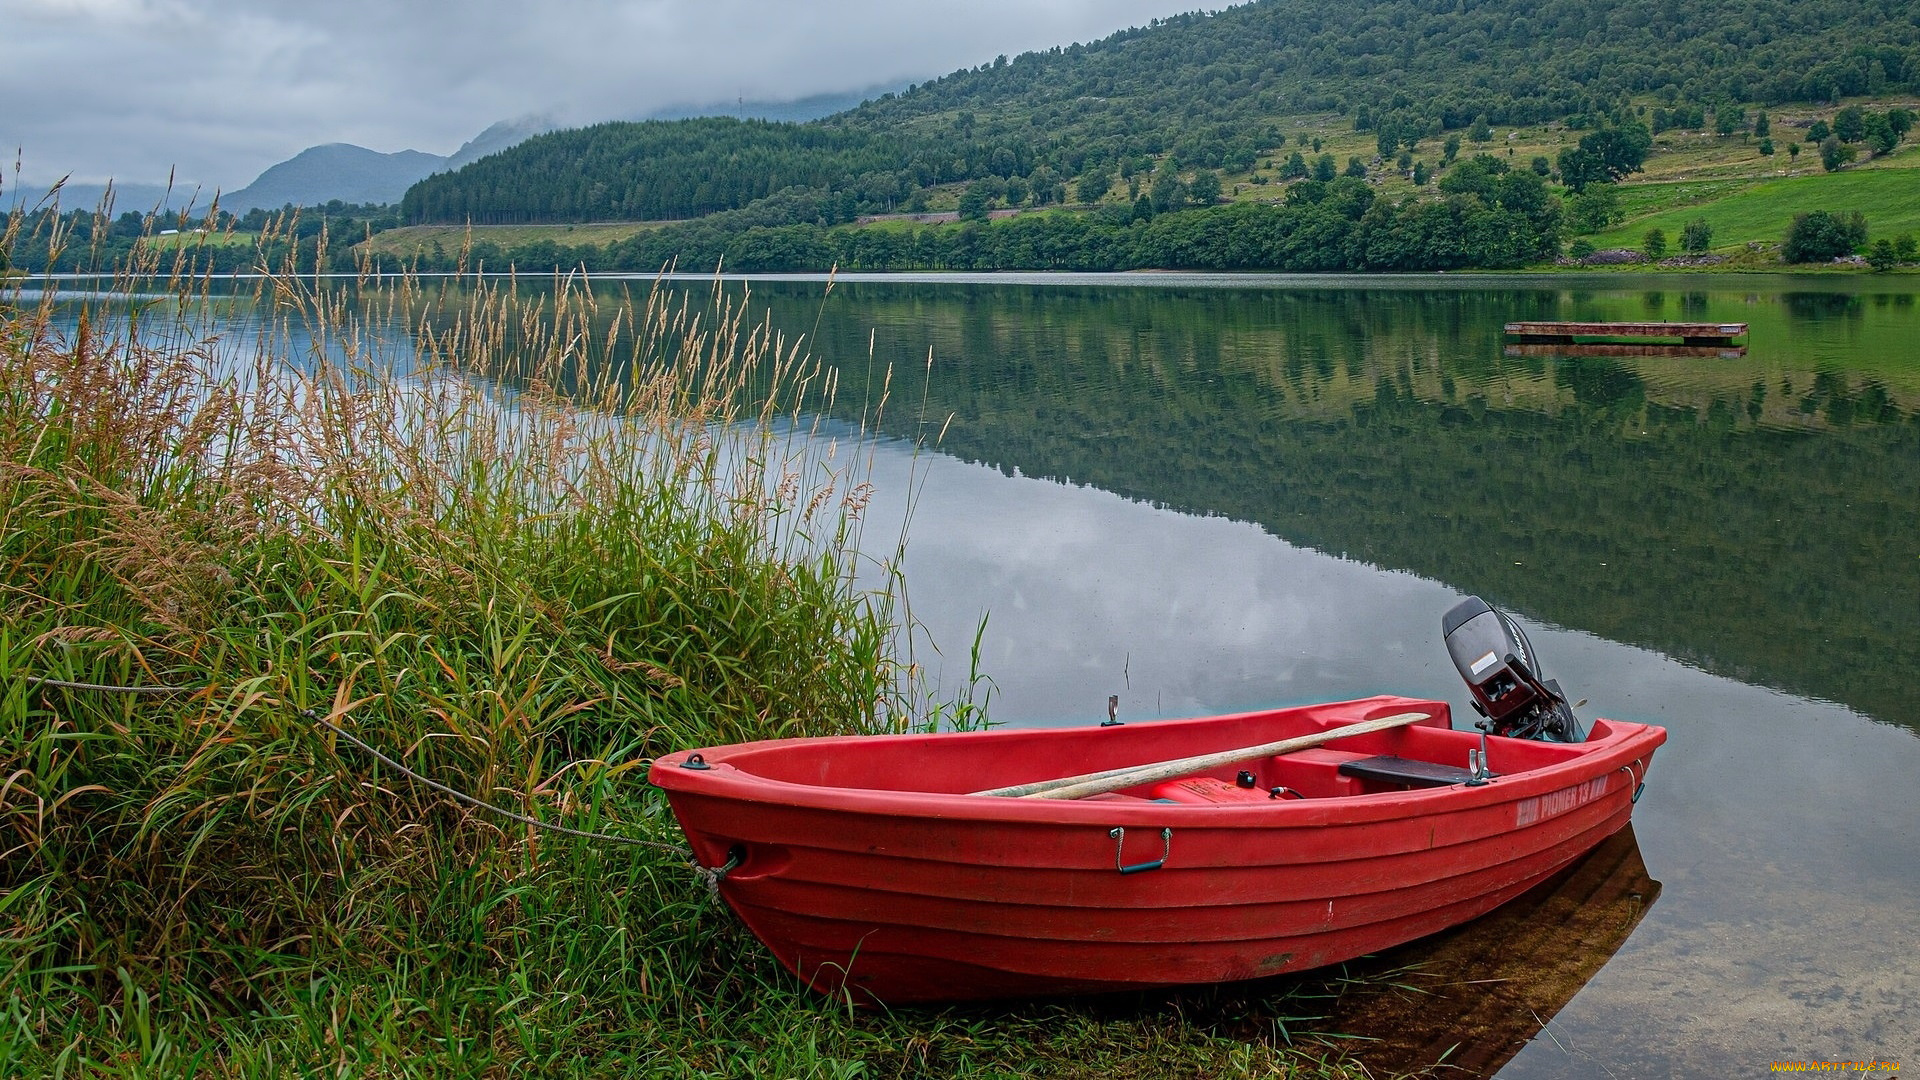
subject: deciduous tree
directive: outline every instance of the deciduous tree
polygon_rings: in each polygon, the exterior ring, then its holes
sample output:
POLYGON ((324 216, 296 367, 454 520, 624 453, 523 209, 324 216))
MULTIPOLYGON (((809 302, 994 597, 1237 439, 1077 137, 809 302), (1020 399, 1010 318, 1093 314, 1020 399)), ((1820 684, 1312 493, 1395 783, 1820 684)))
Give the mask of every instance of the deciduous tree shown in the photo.
POLYGON ((1563 184, 1575 192, 1583 191, 1589 184, 1614 182, 1642 168, 1646 154, 1651 146, 1651 135, 1647 128, 1636 122, 1617 127, 1601 129, 1582 137, 1578 146, 1562 149, 1557 162, 1563 184))
POLYGON ((1211 205, 1218 201, 1222 193, 1222 185, 1219 175, 1211 170, 1203 169, 1196 171, 1193 180, 1188 183, 1188 195, 1196 203, 1203 206, 1211 205))
POLYGON ((1846 164, 1851 162, 1857 157, 1857 151, 1854 146, 1842 142, 1837 134, 1830 134, 1820 145, 1821 159, 1824 170, 1830 172, 1837 171, 1846 164))
POLYGON ((1863 140, 1871 156, 1880 156, 1891 152, 1899 141, 1885 113, 1870 113, 1865 117, 1863 140))
POLYGON ((1833 124, 1833 134, 1837 135, 1843 142, 1859 142, 1865 135, 1866 112, 1861 106, 1855 105, 1843 108, 1836 113, 1833 124))
POLYGON ((1859 212, 1845 213, 1826 211, 1814 211, 1796 215, 1784 239, 1781 256, 1785 263, 1799 263, 1825 261, 1853 254, 1866 241, 1867 229, 1865 219, 1859 212))

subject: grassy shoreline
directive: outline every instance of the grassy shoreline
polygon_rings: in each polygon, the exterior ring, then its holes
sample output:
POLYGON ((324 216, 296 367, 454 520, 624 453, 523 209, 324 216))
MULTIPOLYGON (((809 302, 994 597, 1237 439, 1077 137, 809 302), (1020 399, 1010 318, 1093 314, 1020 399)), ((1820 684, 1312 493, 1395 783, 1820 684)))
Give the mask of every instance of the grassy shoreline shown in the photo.
POLYGON ((641 780, 646 759, 669 748, 774 735, 899 730, 941 715, 891 649, 900 625, 892 595, 854 586, 866 497, 859 447, 803 437, 834 377, 720 293, 668 303, 659 292, 611 304, 566 281, 534 300, 504 281, 398 279, 356 294, 361 283, 275 272, 236 302, 252 321, 208 322, 221 303, 204 278, 172 277, 157 254, 86 300, 0 296, 0 768, 0 1074, 83 1076, 1350 1076, 1337 1050, 1288 1044, 1295 986, 872 1015, 809 994, 777 967, 688 867, 664 800, 641 780), (659 845, 645 848, 546 835, 475 812, 373 764, 310 723, 309 709, 453 786, 542 819, 659 845), (53 686, 45 679, 182 691, 137 695, 53 686))

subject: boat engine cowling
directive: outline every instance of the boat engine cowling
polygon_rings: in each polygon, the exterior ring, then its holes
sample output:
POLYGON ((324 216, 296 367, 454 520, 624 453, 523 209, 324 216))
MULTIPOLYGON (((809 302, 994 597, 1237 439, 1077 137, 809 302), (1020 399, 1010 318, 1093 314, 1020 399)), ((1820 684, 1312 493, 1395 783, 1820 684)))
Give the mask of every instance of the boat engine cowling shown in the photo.
POLYGON ((1556 680, 1541 680, 1539 660, 1522 628, 1512 617, 1471 595, 1446 612, 1442 620, 1443 636, 1451 658, 1472 694, 1472 706, 1484 718, 1475 725, 1490 734, 1555 742, 1584 742, 1586 734, 1556 680))

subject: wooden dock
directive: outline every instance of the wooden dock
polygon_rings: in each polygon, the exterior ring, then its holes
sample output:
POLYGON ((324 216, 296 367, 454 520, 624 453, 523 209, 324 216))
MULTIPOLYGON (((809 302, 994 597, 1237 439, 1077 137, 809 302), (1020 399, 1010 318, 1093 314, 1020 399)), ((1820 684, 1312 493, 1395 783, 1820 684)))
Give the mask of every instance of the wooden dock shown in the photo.
POLYGON ((1678 339, 1679 345, 1691 347, 1731 347, 1734 338, 1748 334, 1748 324, 1661 322, 1510 322, 1504 326, 1506 335, 1518 337, 1521 344, 1572 344, 1579 338, 1596 339, 1678 339))

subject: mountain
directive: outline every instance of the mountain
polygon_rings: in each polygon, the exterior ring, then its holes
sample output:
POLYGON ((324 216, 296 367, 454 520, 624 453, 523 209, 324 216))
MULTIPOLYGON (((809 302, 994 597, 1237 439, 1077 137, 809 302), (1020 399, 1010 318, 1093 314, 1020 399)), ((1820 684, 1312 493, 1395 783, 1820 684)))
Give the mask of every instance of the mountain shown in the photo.
POLYGON ((239 214, 256 208, 277 209, 285 205, 302 206, 318 205, 334 199, 349 203, 387 204, 397 201, 413 183, 444 166, 446 158, 413 150, 385 154, 351 144, 337 143, 307 148, 288 160, 270 167, 249 185, 222 198, 222 208, 239 214))
POLYGON ((221 198, 222 208, 240 214, 256 208, 272 210, 286 205, 315 206, 336 199, 349 204, 397 204, 410 186, 433 173, 460 167, 509 148, 531 136, 553 129, 554 123, 546 117, 530 116, 493 124, 447 157, 411 150, 385 154, 351 144, 339 143, 310 147, 286 161, 273 165, 247 186, 221 198))
MULTIPOLYGON (((1620 0, 1607 4, 1496 0, 1258 0, 1241 6, 1177 16, 1091 42, 996 59, 805 125, 888 142, 900 156, 882 170, 828 139, 811 163, 790 154, 813 135, 780 136, 784 182, 851 196, 862 214, 913 203, 913 193, 951 181, 1020 181, 1020 190, 1054 197, 1074 177, 1109 181, 1164 167, 1251 173, 1260 159, 1296 146, 1304 127, 1376 133, 1381 158, 1451 132, 1552 123, 1571 130, 1635 123, 1653 107, 1769 107, 1789 102, 1828 104, 1847 97, 1920 93, 1920 9, 1909 0, 1620 0)), ((678 134, 598 124, 590 137, 533 140, 474 169, 435 178, 431 198, 409 199, 402 213, 410 221, 574 222, 635 216, 624 207, 662 204, 653 190, 667 163, 622 152, 634 147, 687 144, 673 152, 709 171, 684 179, 702 189, 667 213, 728 211, 767 194, 749 155, 731 153, 733 143, 766 144, 766 132, 710 125, 678 134)))
POLYGON ((979 134, 1098 146, 1144 134, 1166 142, 1229 138, 1278 117, 1316 112, 1349 115, 1361 129, 1386 122, 1404 125, 1409 135, 1466 128, 1483 114, 1495 125, 1526 125, 1565 117, 1583 127, 1638 96, 1712 106, 1723 103, 1837 102, 1841 97, 1920 91, 1920 11, 1908 0, 1618 0, 1605 4, 1494 0, 1260 0, 1217 12, 1180 15, 1087 44, 1034 52, 959 71, 903 94, 875 99, 830 121, 864 129, 940 131, 969 126, 979 134))
MULTIPOLYGON (((222 198, 222 207, 241 214, 253 208, 276 209, 285 205, 310 206, 336 199, 347 203, 396 204, 410 187, 434 174, 457 170, 553 130, 558 126, 550 117, 531 115, 493 124, 445 158, 412 150, 383 154, 346 143, 313 147, 265 171, 250 185, 222 198)), ((791 122, 812 120, 851 108, 887 89, 873 88, 861 91, 819 95, 788 101, 678 106, 659 111, 657 119, 728 116, 791 122)))
MULTIPOLYGON (((275 210, 287 205, 316 206, 336 199, 350 204, 397 204, 408 187, 433 173, 460 168, 557 127, 550 117, 533 115, 494 123, 447 157, 413 150, 383 153, 344 143, 313 146, 267 169, 249 185, 220 197, 221 208, 239 215, 256 208, 275 210)), ((147 212, 156 209, 205 209, 212 200, 212 188, 117 182, 112 185, 114 213, 147 212)), ((64 211, 96 209, 107 192, 108 184, 70 182, 59 189, 59 205, 64 211)), ((49 194, 48 184, 0 188, 0 215, 17 205, 32 210, 49 194)))

